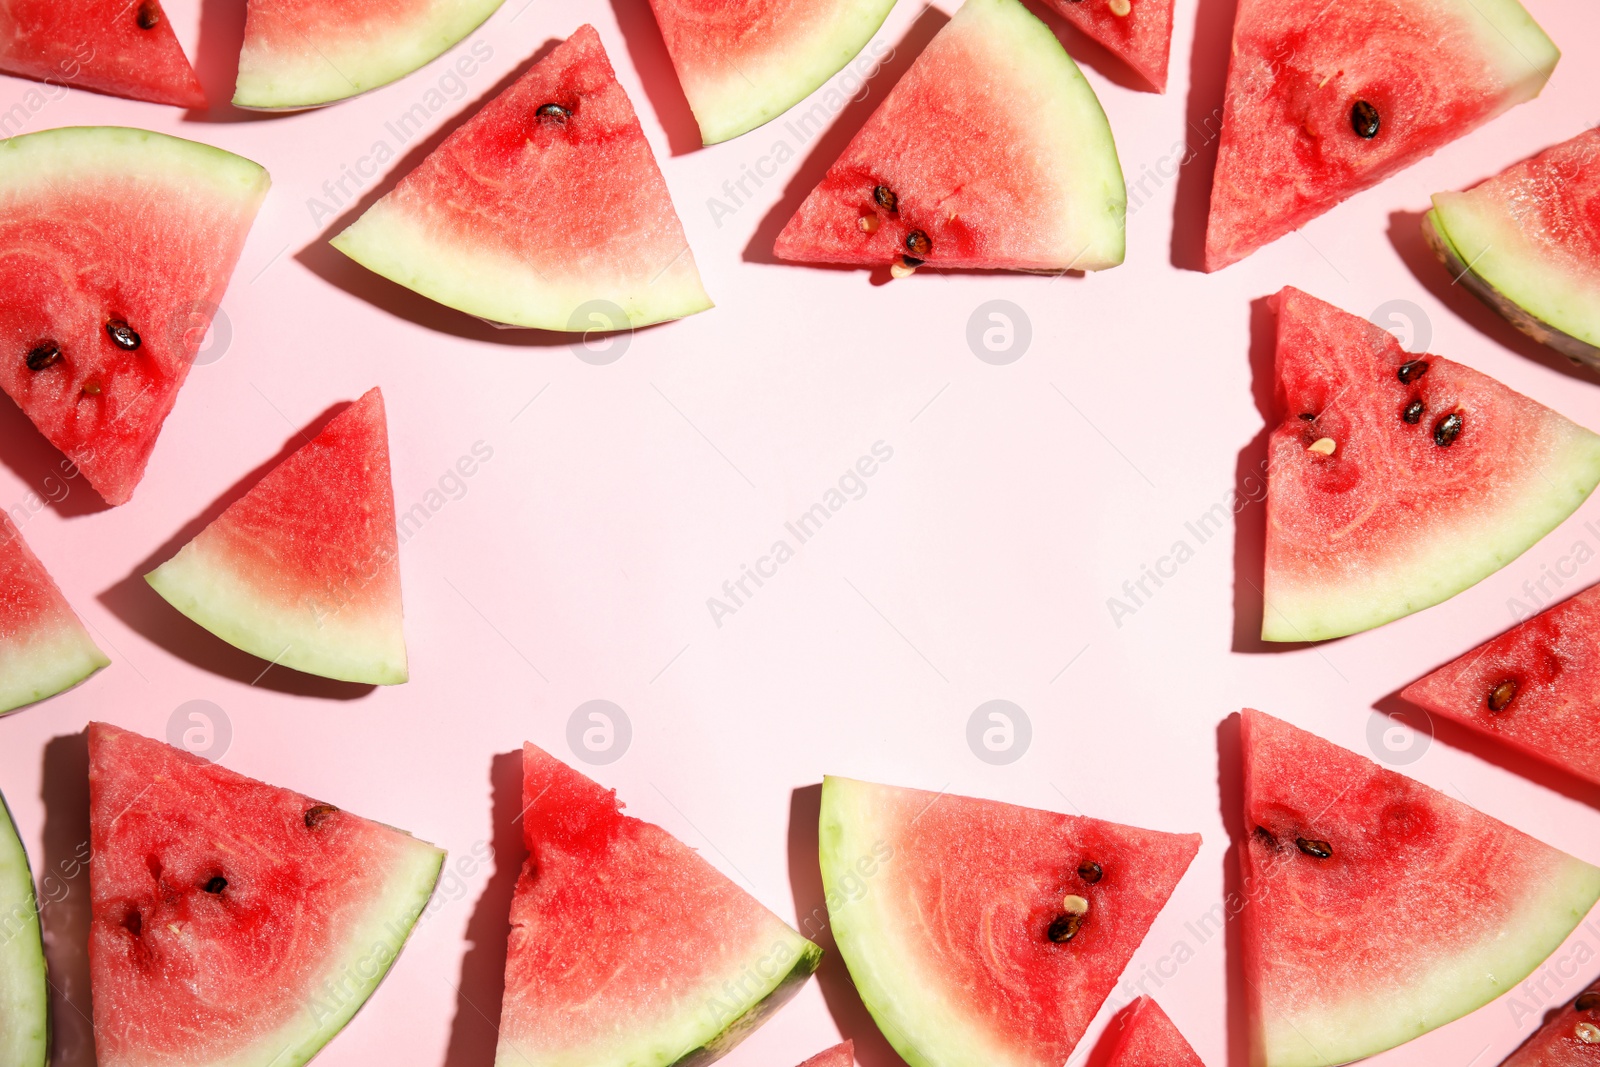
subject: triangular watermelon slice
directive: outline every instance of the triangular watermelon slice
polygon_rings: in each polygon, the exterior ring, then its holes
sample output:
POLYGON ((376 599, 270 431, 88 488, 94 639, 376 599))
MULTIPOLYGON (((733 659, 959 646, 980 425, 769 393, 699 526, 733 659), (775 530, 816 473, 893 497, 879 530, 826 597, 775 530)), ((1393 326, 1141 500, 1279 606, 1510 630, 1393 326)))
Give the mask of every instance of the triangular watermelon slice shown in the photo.
POLYGON ((662 175, 625 91, 618 82, 597 32, 585 24, 455 132, 352 225, 332 240, 333 246, 374 271, 439 302, 496 323, 560 331, 635 327, 692 314, 711 307, 662 175))
POLYGON ((49 993, 41 931, 30 864, 4 799, 0 795, 0 1063, 8 1067, 46 1067, 49 1057, 49 993))
POLYGON ((524 795, 523 832, 529 852, 512 901, 506 980, 499 1031, 498 1067, 652 1067, 708 1063, 726 1053, 794 995, 817 967, 821 952, 692 850, 657 826, 622 814, 617 796, 530 743, 523 750, 524 795))
POLYGON ((249 160, 205 145, 142 130, 98 127, 48 130, 0 141, 0 337, 6 352, 0 362, 0 385, 111 505, 127 502, 143 474, 163 422, 170 411, 220 302, 270 180, 264 169, 249 160))
POLYGON ((1111 131, 1096 94, 1049 29, 1017 0, 967 0, 919 56, 780 233, 774 250, 783 260, 892 267, 900 273, 923 262, 939 267, 1051 271, 1106 269, 1124 261, 1126 190, 1111 131))
POLYGON ((1600 1044, 1600 983, 1594 983, 1572 1002, 1549 1016, 1539 1030, 1511 1056, 1502 1062, 1501 1067, 1592 1067, 1600 1053, 1596 1046, 1600 1044))
POLYGON ((1557 948, 1600 897, 1600 870, 1540 842, 1450 797, 1270 716, 1248 709, 1243 713, 1244 789, 1244 974, 1251 1001, 1251 1039, 1262 1067, 1315 1067, 1346 1063, 1401 1044, 1476 1009, 1518 984, 1557 948))
POLYGON ((1559 51, 1516 0, 1239 0, 1207 233, 1205 270, 1219 270, 1303 225, 1354 194, 1384 180, 1541 91, 1559 59, 1559 51))
POLYGON ((110 662, 93 640, 37 557, 32 553, 8 515, 0 511, 0 714, 49 697, 81 682, 110 662))
POLYGON ((1050 7, 1085 34, 1119 57, 1145 79, 1159 92, 1166 92, 1173 20, 1174 0, 1050 0, 1050 7))
POLYGON ((396 525, 384 403, 376 387, 329 422, 319 434, 266 475, 169 560, 146 576, 152 587, 180 611, 227 642, 273 663, 339 680, 371 684, 397 684, 407 680, 396 525))
POLYGON ((1115 1036, 1115 1044, 1102 1067, 1205 1067, 1188 1042, 1155 1000, 1147 996, 1141 996, 1119 1017, 1120 1029, 1115 1036))
POLYGON ((249 0, 234 101, 237 107, 256 109, 296 109, 326 105, 393 82, 435 59, 483 23, 505 0, 333 0, 249 0))
POLYGON ((829 777, 824 780, 819 831, 821 867, 835 940, 866 1007, 899 1054, 916 1067, 1058 1067, 1066 1061, 1198 851, 1200 836, 1170 834, 990 801, 829 777))
POLYGON ((192 109, 205 109, 208 104, 196 73, 183 52, 159 0, 0 0, 0 72, 142 100, 192 109))
POLYGON ((798 1067, 855 1067, 853 1041, 848 1040, 827 1050, 805 1061, 798 1067))
POLYGON ((736 137, 777 117, 803 99, 857 55, 884 20, 896 0, 751 0, 709 5, 700 0, 650 0, 665 43, 707 146, 736 137))
POLYGON ((1563 768, 1580 777, 1600 784, 1600 749, 1595 740, 1600 734, 1600 586, 1593 586, 1506 631, 1402 690, 1403 699, 1563 768))
POLYGON ((1478 372, 1440 357, 1406 353, 1390 333, 1290 287, 1276 296, 1278 316, 1276 390, 1281 419, 1270 435, 1262 638, 1271 641, 1320 640, 1362 631, 1443 601, 1506 565, 1569 516, 1600 483, 1600 437, 1478 372))
POLYGON ((339 1032, 371 995, 395 961, 434 889, 445 853, 404 833, 293 792, 245 777, 188 753, 113 726, 95 722, 89 726, 91 923, 89 953, 95 1039, 99 1067, 149 1067, 156 1064, 302 1065, 339 1032))

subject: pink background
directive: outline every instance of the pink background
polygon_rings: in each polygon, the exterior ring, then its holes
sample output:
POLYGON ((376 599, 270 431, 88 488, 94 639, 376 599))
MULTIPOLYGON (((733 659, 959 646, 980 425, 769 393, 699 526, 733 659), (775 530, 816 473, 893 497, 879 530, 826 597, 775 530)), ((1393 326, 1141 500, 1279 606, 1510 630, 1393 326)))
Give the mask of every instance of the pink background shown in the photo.
MULTIPOLYGON (((1373 710, 1410 680, 1510 624, 1510 599, 1600 535, 1596 500, 1519 561, 1445 605, 1343 642, 1269 652, 1255 640, 1263 508, 1252 503, 1203 546, 1184 530, 1262 462, 1272 345, 1260 298, 1289 282, 1361 315, 1405 300, 1394 325, 1592 427, 1600 427, 1600 394, 1591 378, 1515 334, 1450 281, 1420 245, 1416 218, 1433 191, 1467 185, 1600 119, 1600 10, 1579 0, 1527 0, 1567 56, 1543 96, 1216 277, 1179 268, 1197 256, 1212 158, 1203 124, 1219 105, 1232 16, 1231 0, 1179 0, 1170 94, 1144 93, 1106 53, 1061 29, 1109 111, 1130 185, 1147 175, 1124 267, 1091 278, 925 274, 883 287, 863 273, 772 264, 770 238, 948 13, 903 2, 877 37, 895 53, 820 139, 803 144, 780 123, 701 151, 644 0, 512 1, 448 56, 399 83, 323 111, 255 118, 218 105, 209 117, 73 91, 34 109, 33 83, 0 78, 0 110, 23 102, 27 131, 88 122, 145 126, 220 145, 266 164, 275 182, 224 304, 232 343, 192 374, 133 503, 111 511, 78 481, 56 505, 55 454, 9 404, 0 405, 0 497, 114 661, 82 688, 0 722, 0 779, 43 879, 82 842, 82 751, 70 736, 97 717, 162 737, 180 705, 212 701, 232 727, 224 764, 408 829, 465 857, 499 844, 498 860, 450 881, 385 986, 319 1061, 329 1067, 387 1062, 489 1067, 516 842, 516 748, 528 738, 567 758, 567 718, 586 700, 613 700, 631 720, 632 748, 593 774, 791 920, 818 907, 813 786, 827 772, 969 793, 1205 836, 1204 848, 1127 972, 1157 996, 1209 1065, 1240 1064, 1228 939, 1188 931, 1222 895, 1238 792, 1234 710, 1254 704, 1361 752, 1426 743, 1373 710), (716 310, 635 335, 622 358, 605 366, 577 359, 564 336, 498 333, 371 276, 326 248, 307 201, 384 141, 404 159, 360 183, 365 205, 542 45, 587 20, 597 25, 662 163, 716 310), (455 488, 402 550, 412 682, 364 692, 262 667, 179 618, 136 577, 185 541, 323 413, 378 383, 388 399, 396 495, 403 508, 455 488), (720 627, 705 605, 880 440, 894 451, 865 488, 720 627), (989 699, 1013 700, 1031 717, 1032 747, 1007 767, 980 762, 966 742, 968 716, 989 699), (980 362, 965 340, 969 317, 990 299, 1011 300, 1031 319, 1032 346, 1010 366, 980 362), (1106 601, 1184 538, 1196 551, 1138 612, 1113 623, 1106 601), (773 174, 732 214, 715 220, 706 199, 747 168, 773 174), (421 102, 435 134, 401 147, 385 125, 421 102), (494 453, 459 489, 447 474, 480 441, 494 453), (491 58, 461 83, 449 72, 477 43, 491 58), (1201 156, 1172 178, 1186 136, 1201 156), (780 140, 797 156, 772 170, 780 140)), ((1600 793, 1442 728, 1406 771, 1564 849, 1600 863, 1600 793)), ((1525 990, 1387 1055, 1382 1064, 1494 1064, 1530 1033, 1542 1010, 1598 972, 1600 918, 1553 959, 1543 994, 1525 990)), ((847 1033, 866 1067, 897 1063, 859 1007, 835 953, 797 1001, 728 1058, 729 1067, 788 1067, 847 1033)), ((240 32, 237 0, 172 0, 168 8, 214 100, 227 100, 240 32)), ((58 983, 80 992, 86 877, 57 874, 46 913, 58 983)), ((61 1005, 60 1063, 86 1065, 83 1018, 61 1005)), ((1600 577, 1591 560, 1564 592, 1600 577)))

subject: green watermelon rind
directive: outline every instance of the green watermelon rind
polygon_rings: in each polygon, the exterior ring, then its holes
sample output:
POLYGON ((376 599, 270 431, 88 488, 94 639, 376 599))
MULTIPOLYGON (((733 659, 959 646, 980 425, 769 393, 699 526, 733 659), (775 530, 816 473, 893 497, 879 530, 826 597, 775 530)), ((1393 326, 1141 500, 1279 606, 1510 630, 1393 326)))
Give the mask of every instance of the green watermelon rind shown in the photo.
POLYGON ((1530 893, 1521 915, 1495 919, 1501 930, 1498 937, 1456 957, 1431 973, 1411 976, 1403 993, 1387 990, 1381 999, 1351 995, 1340 1011, 1311 1016, 1275 1012, 1270 1024, 1264 1020, 1258 1038, 1264 1067, 1324 1067, 1351 1062, 1393 1048, 1474 1011, 1515 988, 1558 949, 1600 898, 1600 869, 1564 855, 1561 866, 1548 872, 1528 872, 1528 885, 1542 887, 1543 893, 1530 893))
POLYGON ((246 110, 296 110, 319 107, 347 99, 394 82, 435 60, 480 26, 501 7, 505 0, 436 0, 427 18, 417 25, 394 26, 386 37, 354 43, 347 52, 307 42, 296 62, 280 62, 252 46, 247 25, 232 104, 246 110))
POLYGON ((219 195, 256 207, 264 196, 271 181, 265 169, 257 163, 220 148, 147 130, 112 126, 81 126, 56 128, 0 140, 0 185, 10 196, 34 183, 63 187, 100 175, 119 178, 137 174, 182 178, 187 185, 202 183, 219 195))
POLYGON ((75 628, 62 626, 23 645, 13 643, 0 645, 0 716, 63 692, 83 682, 111 662, 80 626, 75 628))
POLYGON ((0 1024, 0 1063, 8 1067, 44 1067, 49 1057, 50 1032, 48 983, 41 928, 30 865, 4 798, 0 795, 0 1024))
POLYGON ((1519 0, 1463 0, 1471 12, 1486 51, 1502 60, 1506 67, 1504 74, 1506 81, 1516 87, 1509 99, 1502 104, 1501 111, 1538 96, 1551 76, 1561 56, 1560 50, 1519 0))
POLYGON ((1433 198, 1434 207, 1424 217, 1423 230, 1428 244, 1449 270, 1453 280, 1465 286, 1520 331, 1576 361, 1600 368, 1600 293, 1591 280, 1576 278, 1541 254, 1512 219, 1468 193, 1437 193, 1433 198))
POLYGON ((741 1015, 719 1033, 695 1047, 692 1051, 673 1061, 670 1067, 703 1067, 719 1059, 765 1023, 796 994, 820 965, 823 953, 821 948, 796 933, 791 948, 799 954, 792 967, 747 1007, 741 1015))

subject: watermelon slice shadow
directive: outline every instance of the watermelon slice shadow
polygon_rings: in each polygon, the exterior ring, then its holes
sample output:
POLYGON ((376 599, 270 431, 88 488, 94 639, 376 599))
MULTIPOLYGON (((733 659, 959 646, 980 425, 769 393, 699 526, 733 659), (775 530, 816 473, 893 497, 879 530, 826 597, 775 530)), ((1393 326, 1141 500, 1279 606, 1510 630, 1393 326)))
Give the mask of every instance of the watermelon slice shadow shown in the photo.
POLYGON ((214 674, 276 692, 335 700, 352 700, 368 695, 376 686, 335 680, 307 674, 285 667, 278 667, 227 643, 171 607, 147 582, 144 575, 168 561, 234 502, 256 485, 260 480, 319 433, 326 424, 351 405, 339 401, 292 435, 277 453, 241 477, 169 539, 131 569, 130 573, 96 598, 125 624, 168 652, 214 674))
MULTIPOLYGON (((39 501, 39 507, 50 506, 63 518, 74 518, 108 511, 112 508, 75 467, 69 458, 52 444, 14 403, 0 403, 0 460, 20 478, 39 501)), ((24 509, 35 502, 31 498, 25 498, 24 509)))
POLYGON ((1139 1006, 1141 1000, 1137 998, 1119 1008, 1106 1023, 1086 1058, 1074 1064, 1074 1067, 1105 1067, 1110 1062, 1118 1046, 1123 1030, 1139 1006))
POLYGON ((824 956, 815 977, 827 1007, 841 1034, 854 1040, 856 1061, 859 1067, 906 1067, 905 1062, 882 1034, 858 994, 832 936, 819 857, 819 832, 822 797, 821 783, 795 788, 791 794, 787 858, 799 933, 823 947, 824 956))
POLYGON ((667 137, 669 153, 673 158, 703 149, 701 132, 679 80, 649 0, 612 0, 612 6, 631 61, 657 120, 667 137))
MULTIPOLYGON (((471 947, 463 954, 456 990, 456 1007, 443 1067, 494 1067, 499 1033, 493 1021, 500 1018, 509 938, 511 932, 510 913, 516 882, 527 854, 522 834, 523 781, 522 752, 518 749, 495 754, 490 763, 491 807, 490 840, 494 870, 476 901, 464 934, 471 947)), ((447 867, 445 879, 451 878, 447 867)))
POLYGON ((184 113, 183 122, 228 123, 268 120, 278 117, 281 113, 254 111, 237 108, 231 103, 244 36, 246 5, 238 0, 200 0, 200 22, 198 42, 191 62, 210 103, 208 109, 191 109, 184 113))
POLYGON ((1592 384, 1598 380, 1595 370, 1571 360, 1516 329, 1457 280, 1428 246, 1424 233, 1425 212, 1396 211, 1389 215, 1388 239, 1403 263, 1434 298, 1480 333, 1521 356, 1570 377, 1592 384))
POLYGON ((1249 996, 1244 972, 1243 913, 1241 905, 1246 900, 1243 879, 1243 850, 1246 833, 1244 822, 1244 785, 1245 769, 1241 714, 1233 711, 1219 723, 1216 730, 1217 746, 1218 794, 1221 815, 1229 843, 1223 858, 1224 944, 1225 967, 1227 1067, 1251 1067, 1249 996))
POLYGON ((1170 263, 1181 270, 1203 272, 1213 173, 1218 156, 1224 102, 1237 0, 1199 0, 1190 58, 1185 137, 1190 155, 1177 176, 1170 263))
POLYGON ((87 734, 80 732, 52 737, 44 746, 40 795, 44 809, 42 847, 34 868, 51 990, 51 1064, 55 1067, 97 1067, 93 1030, 88 944, 92 915, 89 881, 90 802, 87 734))
MULTIPOLYGON (((774 251, 776 239, 865 123, 951 17, 928 5, 916 18, 869 81, 863 93, 851 99, 826 128, 811 140, 796 146, 786 126, 778 127, 786 133, 782 140, 792 148, 809 149, 793 173, 780 198, 759 223, 740 256, 745 262, 794 268, 798 264, 778 257, 774 251)), ((806 263, 806 269, 859 273, 862 267, 848 264, 806 263)), ((891 280, 887 265, 871 269, 871 283, 879 286, 891 280)), ((799 103, 791 114, 801 112, 799 103)), ((1015 278, 1014 272, 1001 272, 1015 278)))

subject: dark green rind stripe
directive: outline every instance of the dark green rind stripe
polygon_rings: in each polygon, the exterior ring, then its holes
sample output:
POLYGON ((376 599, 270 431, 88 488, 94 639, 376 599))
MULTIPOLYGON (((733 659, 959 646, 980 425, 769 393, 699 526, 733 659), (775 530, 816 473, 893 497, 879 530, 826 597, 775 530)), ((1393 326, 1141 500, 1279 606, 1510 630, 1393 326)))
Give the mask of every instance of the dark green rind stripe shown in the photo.
POLYGON ((709 1042, 674 1061, 668 1067, 703 1067, 721 1058, 764 1023, 795 995, 820 965, 823 950, 812 942, 806 942, 806 946, 793 967, 769 993, 709 1042))

